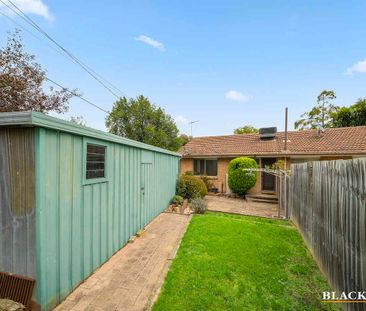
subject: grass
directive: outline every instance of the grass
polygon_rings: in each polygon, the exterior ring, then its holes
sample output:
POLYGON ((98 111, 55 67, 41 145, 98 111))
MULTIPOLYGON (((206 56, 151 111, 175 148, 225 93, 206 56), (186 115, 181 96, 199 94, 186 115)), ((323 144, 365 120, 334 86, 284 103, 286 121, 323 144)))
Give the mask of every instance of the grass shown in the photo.
POLYGON ((297 231, 289 222, 285 221, 215 213, 207 213, 203 215, 194 215, 183 239, 177 255, 172 264, 158 299, 153 307, 153 311, 164 310, 304 310, 336 310, 333 305, 321 303, 322 292, 330 288, 321 274, 297 231))

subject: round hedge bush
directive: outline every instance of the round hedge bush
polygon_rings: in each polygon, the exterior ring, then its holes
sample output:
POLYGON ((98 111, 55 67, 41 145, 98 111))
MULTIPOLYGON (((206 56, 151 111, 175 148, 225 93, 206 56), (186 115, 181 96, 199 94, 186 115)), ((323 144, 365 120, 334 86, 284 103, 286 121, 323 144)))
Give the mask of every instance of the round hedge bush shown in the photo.
POLYGON ((188 199, 192 199, 201 197, 201 198, 207 195, 207 189, 205 184, 200 177, 184 175, 179 177, 176 188, 176 193, 184 198, 188 199))
POLYGON ((257 169, 258 167, 256 162, 253 158, 241 157, 240 158, 236 158, 232 160, 229 164, 228 171, 228 183, 231 190, 235 193, 241 194, 243 195, 251 188, 256 184, 256 172, 252 172, 243 170, 244 169, 257 169))

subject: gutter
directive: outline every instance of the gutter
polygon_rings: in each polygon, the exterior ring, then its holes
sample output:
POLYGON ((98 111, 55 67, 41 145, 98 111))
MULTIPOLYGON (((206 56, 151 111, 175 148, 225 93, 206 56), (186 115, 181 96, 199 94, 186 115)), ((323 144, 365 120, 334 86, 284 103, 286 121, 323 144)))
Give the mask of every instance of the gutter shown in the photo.
POLYGON ((10 112, 0 113, 0 127, 19 126, 49 128, 58 131, 67 132, 76 135, 84 136, 111 142, 143 149, 170 155, 181 158, 181 154, 168 150, 136 141, 116 135, 88 127, 78 125, 65 120, 49 116, 42 113, 29 111, 30 112, 10 112))
POLYGON ((303 157, 326 156, 353 156, 366 157, 366 149, 361 151, 357 151, 353 152, 354 151, 345 152, 341 153, 334 151, 318 153, 310 153, 312 152, 304 153, 289 153, 291 152, 283 153, 275 153, 257 154, 259 153, 253 154, 247 154, 243 153, 239 154, 209 155, 205 154, 197 155, 181 155, 181 159, 191 159, 214 158, 223 158, 246 157, 299 157, 303 157))

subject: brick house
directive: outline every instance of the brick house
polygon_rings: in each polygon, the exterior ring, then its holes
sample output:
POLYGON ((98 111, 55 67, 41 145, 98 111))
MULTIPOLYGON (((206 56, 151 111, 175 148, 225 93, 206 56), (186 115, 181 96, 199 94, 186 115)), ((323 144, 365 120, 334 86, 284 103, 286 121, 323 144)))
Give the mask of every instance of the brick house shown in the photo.
MULTIPOLYGON (((229 163, 233 158, 245 156, 254 158, 260 168, 273 164, 278 160, 284 160, 288 169, 291 163, 295 163, 318 160, 350 159, 360 157, 366 157, 366 126, 327 129, 323 132, 316 130, 288 131, 287 146, 285 151, 285 132, 273 132, 273 135, 248 134, 218 136, 198 137, 194 138, 179 150, 182 157, 180 163, 180 173, 183 174, 187 171, 191 171, 196 175, 205 175, 209 176, 212 186, 217 188, 219 192, 227 192, 227 172, 229 163)), ((263 172, 257 174, 257 184, 248 192, 254 194, 267 193, 272 194, 276 193, 276 181, 274 176, 263 172)))

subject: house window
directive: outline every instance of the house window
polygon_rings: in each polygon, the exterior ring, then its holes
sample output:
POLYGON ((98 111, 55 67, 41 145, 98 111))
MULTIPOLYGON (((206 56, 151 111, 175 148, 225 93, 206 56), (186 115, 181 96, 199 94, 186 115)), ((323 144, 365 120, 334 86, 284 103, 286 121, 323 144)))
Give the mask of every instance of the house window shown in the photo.
POLYGON ((106 178, 105 177, 105 157, 106 147, 104 146, 97 145, 91 144, 87 144, 87 149, 86 170, 86 179, 106 178))
POLYGON ((194 174, 197 175, 217 176, 217 160, 207 159, 194 159, 194 174))

